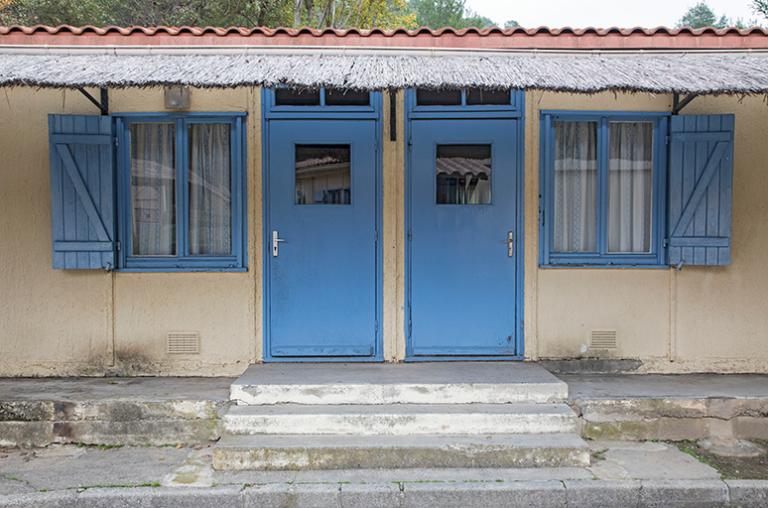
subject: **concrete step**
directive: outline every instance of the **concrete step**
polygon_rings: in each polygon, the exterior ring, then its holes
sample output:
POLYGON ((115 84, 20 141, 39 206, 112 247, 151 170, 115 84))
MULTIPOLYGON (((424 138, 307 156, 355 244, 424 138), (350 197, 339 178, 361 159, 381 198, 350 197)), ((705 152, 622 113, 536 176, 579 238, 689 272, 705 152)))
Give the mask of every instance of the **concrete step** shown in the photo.
POLYGON ((283 404, 267 406, 234 406, 225 415, 223 421, 225 431, 231 434, 333 434, 366 435, 463 434, 473 435, 481 434, 564 433, 578 431, 578 418, 571 408, 564 404, 401 404, 379 405, 313 405, 283 404))
POLYGON ((284 435, 224 436, 213 449, 213 467, 218 470, 291 470, 421 468, 512 468, 545 467, 582 467, 590 464, 590 454, 587 444, 576 434, 507 435, 497 434, 476 436, 429 435, 413 436, 394 436, 284 435))
POLYGON ((484 403, 488 404, 564 402, 568 396, 568 389, 566 384, 538 365, 519 362, 436 362, 432 363, 378 364, 340 364, 336 363, 314 364, 264 364, 252 365, 231 385, 230 398, 242 405, 296 404, 395 404, 484 403))

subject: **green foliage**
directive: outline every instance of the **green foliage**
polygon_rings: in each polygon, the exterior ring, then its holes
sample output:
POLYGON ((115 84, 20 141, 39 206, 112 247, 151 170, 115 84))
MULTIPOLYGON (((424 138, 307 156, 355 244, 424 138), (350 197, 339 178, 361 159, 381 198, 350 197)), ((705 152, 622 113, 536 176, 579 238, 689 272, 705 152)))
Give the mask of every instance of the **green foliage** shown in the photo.
POLYGON ((753 0, 752 5, 754 12, 768 19, 768 0, 753 0))
POLYGON ((485 28, 497 25, 492 20, 471 11, 466 8, 466 0, 409 0, 408 5, 415 14, 416 18, 416 22, 419 26, 423 26, 435 29, 446 27, 451 27, 459 29, 471 27, 485 28))
POLYGON ((463 28, 471 27, 480 28, 487 28, 496 26, 496 23, 490 19, 472 12, 468 12, 462 20, 463 28))
POLYGON ((516 28, 520 27, 520 24, 515 20, 509 20, 504 23, 504 28, 507 29, 516 28))
POLYGON ((89 24, 100 26, 110 25, 127 26, 133 25, 152 26, 160 25, 179 26, 183 25, 198 26, 221 26, 290 25, 291 15, 290 0, 220 0, 213 2, 206 0, 11 0, 9 4, 0 10, 0 24, 37 24, 56 25, 60 24, 81 25, 89 24))
POLYGON ((701 1, 688 10, 678 22, 677 27, 703 28, 707 27, 722 28, 734 26, 738 28, 745 28, 743 21, 739 19, 733 20, 724 15, 717 17, 716 13, 703 1, 701 1))
POLYGON ((414 27, 416 17, 407 7, 406 0, 166 0, 0 0, 0 24, 94 25, 101 26, 109 25, 128 26, 132 25, 151 26, 163 25, 172 26, 310 26, 318 28, 332 27, 391 28, 398 26, 414 27))
POLYGON ((431 28, 436 29, 448 26, 459 28, 462 23, 465 9, 465 0, 409 0, 409 7, 416 13, 416 21, 418 25, 431 28))
MULTIPOLYGON (((318 28, 386 28, 426 26, 432 28, 451 26, 457 28, 477 27, 482 28, 496 26, 492 20, 466 9, 466 0, 190 0, 0 0, 0 24, 44 25, 68 25, 167 26, 308 26, 318 28)), ((508 21, 504 27, 518 26, 515 21, 508 21)))

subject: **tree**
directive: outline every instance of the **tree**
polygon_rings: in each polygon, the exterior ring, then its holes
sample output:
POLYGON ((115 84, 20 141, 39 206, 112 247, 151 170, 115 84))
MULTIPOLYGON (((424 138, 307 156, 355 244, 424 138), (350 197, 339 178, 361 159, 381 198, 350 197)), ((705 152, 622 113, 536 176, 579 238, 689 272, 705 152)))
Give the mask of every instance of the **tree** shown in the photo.
POLYGON ((409 0, 408 5, 415 14, 415 20, 418 25, 435 29, 446 27, 451 27, 459 29, 471 27, 485 28, 497 25, 492 20, 467 9, 466 6, 466 0, 409 0))
POLYGON ((752 5, 753 9, 755 13, 764 16, 762 17, 768 18, 768 0, 753 0, 752 5))
POLYGON ((416 22, 420 26, 436 29, 448 26, 456 27, 460 27, 464 16, 465 6, 465 0, 410 0, 409 5, 412 10, 416 13, 416 22))
POLYGON ((317 28, 335 27, 392 28, 399 26, 415 27, 415 15, 407 7, 406 0, 167 0, 0 0, 0 24, 96 25, 191 26, 309 26, 317 28))
POLYGON ((702 0, 688 10, 678 22, 677 27, 703 28, 707 27, 722 28, 733 26, 740 28, 744 28, 745 26, 742 20, 733 20, 724 15, 722 15, 718 18, 714 11, 702 0))
POLYGON ((495 22, 489 18, 480 15, 469 10, 461 20, 462 28, 472 27, 479 28, 488 28, 492 27, 497 26, 495 22))
POLYGON ((366 28, 378 28, 413 27, 416 23, 416 16, 409 10, 405 0, 293 0, 293 26, 312 26, 318 28, 332 27, 337 28, 347 27, 366 28))
POLYGON ((520 25, 516 20, 509 20, 504 23, 504 28, 507 29, 517 28, 521 26, 520 25))

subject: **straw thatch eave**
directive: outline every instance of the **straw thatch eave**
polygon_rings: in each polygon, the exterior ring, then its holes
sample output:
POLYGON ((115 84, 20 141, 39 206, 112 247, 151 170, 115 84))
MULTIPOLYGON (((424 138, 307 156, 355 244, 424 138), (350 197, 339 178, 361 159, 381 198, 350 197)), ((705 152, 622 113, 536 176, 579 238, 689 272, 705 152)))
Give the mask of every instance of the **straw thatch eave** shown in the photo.
POLYGON ((24 54, 0 52, 0 86, 23 86, 59 88, 94 87, 123 88, 181 84, 205 88, 288 85, 300 87, 329 86, 352 89, 379 90, 415 87, 468 87, 511 88, 582 93, 595 93, 604 91, 697 94, 768 94, 768 53, 752 52, 734 53, 716 52, 648 53, 557 53, 523 52, 500 54, 368 54, 364 53, 336 54, 315 53, 293 54, 248 53, 244 54, 24 54))

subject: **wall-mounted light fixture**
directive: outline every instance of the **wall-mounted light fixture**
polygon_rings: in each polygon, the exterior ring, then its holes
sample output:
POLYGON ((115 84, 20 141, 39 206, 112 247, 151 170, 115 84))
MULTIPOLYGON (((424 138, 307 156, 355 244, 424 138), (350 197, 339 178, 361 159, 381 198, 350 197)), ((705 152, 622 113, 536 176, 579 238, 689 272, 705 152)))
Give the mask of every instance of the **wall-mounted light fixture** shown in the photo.
POLYGON ((188 86, 182 85, 178 85, 176 86, 166 86, 164 90, 164 101, 166 109, 177 110, 185 110, 190 108, 190 90, 188 86))

